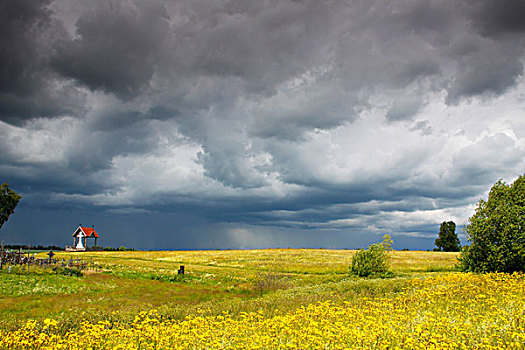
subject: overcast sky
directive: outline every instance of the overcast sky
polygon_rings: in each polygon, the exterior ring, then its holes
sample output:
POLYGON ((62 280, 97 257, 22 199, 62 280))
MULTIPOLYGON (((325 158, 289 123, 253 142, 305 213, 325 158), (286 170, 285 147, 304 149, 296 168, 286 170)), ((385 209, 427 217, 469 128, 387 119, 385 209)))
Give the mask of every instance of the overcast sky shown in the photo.
POLYGON ((215 0, 159 1, 3 0, 0 4, 0 179, 24 196, 15 213, 0 231, 0 238, 8 243, 72 245, 71 235, 78 224, 94 226, 101 235, 100 244, 150 249, 285 247, 357 248, 378 241, 385 232, 393 237, 395 248, 432 249, 441 221, 456 221, 458 234, 479 201, 499 178, 511 182, 525 171, 525 0, 433 1, 409 0, 295 1, 215 0))

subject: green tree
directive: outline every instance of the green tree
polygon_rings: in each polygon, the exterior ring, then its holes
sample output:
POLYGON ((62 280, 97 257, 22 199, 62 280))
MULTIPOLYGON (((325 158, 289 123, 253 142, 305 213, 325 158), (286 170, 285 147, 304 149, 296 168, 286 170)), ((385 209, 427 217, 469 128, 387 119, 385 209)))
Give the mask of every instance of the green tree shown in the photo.
POLYGON ((435 241, 435 245, 436 245, 439 251, 452 252, 457 252, 461 250, 460 241, 455 231, 457 225, 452 221, 445 222, 445 221, 441 223, 439 232, 438 237, 435 241))
POLYGON ((351 268, 350 266, 351 273, 360 277, 366 277, 388 273, 389 265, 389 259, 388 252, 392 250, 393 241, 389 235, 384 235, 383 242, 371 244, 367 250, 362 249, 356 252, 356 253, 352 258, 351 268))
POLYGON ((521 175, 513 184, 509 185, 500 180, 491 188, 487 201, 480 200, 474 215, 470 219, 465 231, 471 244, 463 250, 460 261, 464 270, 479 272, 486 272, 493 271, 504 272, 525 271, 525 175, 521 175))
POLYGON ((10 215, 13 214, 14 210, 21 198, 16 192, 10 189, 7 183, 2 183, 0 186, 0 229, 7 220, 8 220, 10 215))

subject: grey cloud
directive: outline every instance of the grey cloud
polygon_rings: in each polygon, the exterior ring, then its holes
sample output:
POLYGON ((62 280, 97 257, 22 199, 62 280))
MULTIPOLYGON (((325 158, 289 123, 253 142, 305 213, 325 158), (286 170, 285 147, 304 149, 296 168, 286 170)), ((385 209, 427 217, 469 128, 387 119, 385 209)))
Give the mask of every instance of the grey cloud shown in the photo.
POLYGON ((0 154, 0 173, 6 178, 23 179, 23 183, 31 183, 35 192, 51 188, 57 193, 76 194, 92 194, 117 191, 119 185, 114 182, 109 171, 113 165, 115 157, 146 154, 157 148, 160 142, 176 142, 171 136, 172 130, 168 127, 156 125, 155 121, 144 120, 139 113, 127 111, 121 107, 99 112, 96 116, 92 114, 90 122, 72 121, 57 119, 54 123, 61 123, 62 127, 50 127, 43 123, 26 124, 22 132, 12 131, 7 127, 0 125, 0 147, 4 150, 0 154), (29 151, 22 148, 29 145, 29 151))
POLYGON ((417 27, 421 26, 420 18, 417 14, 419 7, 411 4, 391 2, 384 6, 374 6, 372 2, 363 2, 358 5, 350 5, 341 10, 338 31, 335 46, 335 59, 336 75, 344 77, 343 86, 348 89, 357 89, 381 86, 383 87, 403 88, 417 80, 439 73, 440 69, 439 56, 436 60, 435 51, 442 43, 434 39, 436 35, 435 31, 423 31, 417 27))
POLYGON ((49 68, 49 63, 52 57, 56 42, 62 40, 67 34, 59 21, 53 18, 51 11, 47 7, 50 1, 6 0, 0 4, 0 76, 0 119, 14 123, 20 123, 28 118, 39 117, 49 117, 67 113, 81 112, 84 101, 84 95, 73 87, 70 82, 60 81, 59 77, 49 68))
MULTIPOLYGON (((24 47, 48 53, 33 71, 33 77, 59 72, 68 82, 114 94, 124 99, 140 96, 144 99, 154 99, 171 91, 166 98, 189 107, 186 114, 194 114, 197 109, 245 96, 256 99, 275 95, 277 86, 314 68, 324 66, 333 68, 324 78, 333 90, 345 90, 350 94, 386 86, 400 90, 429 77, 436 81, 435 88, 439 88, 449 80, 449 103, 457 103, 458 99, 488 92, 498 94, 515 83, 514 77, 522 71, 520 60, 524 45, 506 40, 500 44, 488 42, 464 56, 457 51, 449 50, 447 45, 457 37, 458 31, 471 19, 483 22, 483 14, 496 5, 473 6, 451 2, 392 2, 379 6, 373 2, 355 2, 348 4, 333 2, 321 4, 315 1, 297 2, 246 3, 234 1, 213 4, 196 2, 172 4, 113 1, 97 1, 77 21, 77 36, 70 40, 53 30, 37 41, 48 48, 43 50, 26 34, 24 47), (498 45, 497 50, 510 52, 503 57, 485 58, 494 45, 498 45), (457 71, 445 72, 443 62, 450 58, 456 61, 457 71), (190 92, 198 85, 201 92, 195 95, 190 92), (225 88, 232 91, 225 98, 221 93, 225 88), (49 52, 56 52, 49 67, 49 52)), ((23 108, 24 102, 19 95, 4 96, 7 117, 22 113, 32 116, 38 113, 45 115, 57 113, 58 103, 44 104, 53 95, 51 85, 42 89, 44 102, 35 102, 34 108, 23 108)), ((73 89, 69 85, 54 93, 59 96, 69 91, 68 103, 61 106, 60 112, 73 112, 82 107, 83 101, 72 94, 73 89)), ((32 17, 55 23, 45 6, 32 17)), ((498 10, 494 12, 499 21, 513 28, 513 19, 505 21, 509 14, 498 10)), ((476 40, 476 32, 467 33, 468 41, 476 40)), ((519 12, 519 6, 507 1, 519 12)), ((305 117, 306 128, 312 128, 305 117)), ((176 111, 180 106, 169 106, 176 111)), ((33 63, 23 67, 36 67, 33 63)))
POLYGON ((469 97, 487 94, 500 95, 507 89, 514 85, 518 76, 523 72, 523 65, 520 59, 523 55, 524 49, 523 43, 511 41, 495 41, 491 39, 471 39, 467 42, 463 44, 468 46, 464 50, 454 46, 454 50, 462 50, 461 54, 458 58, 459 69, 452 82, 448 92, 447 102, 456 104, 461 97, 469 97))
POLYGON ((464 14, 473 33, 463 33, 453 38, 447 51, 459 66, 448 90, 447 103, 457 104, 462 97, 467 97, 490 95, 500 95, 509 88, 515 85, 517 77, 523 73, 523 64, 522 60, 525 49, 525 40, 522 34, 525 30, 525 26, 522 19, 525 15, 525 2, 518 0, 487 0, 467 4, 458 12, 464 14))
POLYGON ((392 15, 395 20, 396 25, 400 27, 404 31, 413 31, 422 34, 437 34, 444 31, 454 23, 454 18, 451 14, 451 10, 463 7, 462 2, 456 2, 448 3, 444 2, 420 1, 400 1, 395 6, 392 15))
POLYGON ((168 30, 168 19, 164 6, 153 2, 137 2, 133 5, 118 1, 99 1, 97 7, 91 12, 87 12, 79 18, 76 25, 78 38, 62 43, 53 64, 56 70, 65 76, 72 78, 94 90, 100 89, 106 92, 114 93, 120 97, 125 98, 137 96, 152 78, 158 57, 158 52, 163 43, 168 30))
POLYGON ((274 86, 285 79, 303 73, 305 68, 323 61, 323 45, 329 44, 330 25, 333 14, 330 6, 313 1, 301 2, 275 2, 263 5, 256 3, 244 4, 237 2, 227 2, 224 8, 214 8, 211 15, 209 10, 201 11, 180 31, 193 36, 189 49, 193 51, 194 67, 200 71, 211 75, 240 77, 244 79, 246 91, 261 92, 267 91, 271 93, 274 86))
POLYGON ((480 32, 488 36, 498 36, 506 34, 512 34, 525 31, 525 23, 523 19, 525 16, 525 3, 521 0, 483 0, 474 3, 472 12, 475 25, 479 28, 480 32))
POLYGON ((253 122, 249 124, 249 130, 250 135, 262 138, 274 138, 280 140, 298 141, 304 140, 305 132, 317 129, 325 130, 334 128, 343 124, 354 120, 358 117, 359 111, 357 106, 363 104, 356 95, 342 93, 323 86, 318 86, 318 91, 305 91, 298 94, 285 94, 276 96, 258 104, 254 109, 251 116, 253 122))
MULTIPOLYGON (((16 182, 25 190, 42 193, 32 204, 52 205, 44 199, 59 192, 71 207, 85 203, 92 209, 142 213, 164 213, 163 220, 174 212, 217 226, 227 222, 223 235, 233 232, 232 241, 251 237, 248 231, 239 231, 235 224, 282 227, 298 232, 351 226, 371 235, 375 221, 387 212, 382 228, 391 220, 398 233, 429 230, 418 222, 403 224, 391 213, 433 209, 434 199, 445 207, 463 206, 479 196, 500 172, 515 174, 523 152, 509 135, 490 136, 478 143, 483 125, 471 135, 454 139, 458 146, 474 145, 452 154, 438 153, 461 122, 440 116, 460 105, 470 110, 464 99, 487 101, 512 89, 523 76, 523 24, 517 20, 523 9, 519 2, 419 1, 233 1, 215 2, 203 1, 153 2, 108 0, 91 2, 70 18, 48 2, 6 1, 1 6, 2 42, 0 88, 0 117, 31 132, 15 138, 1 138, 0 175, 16 182), (77 123, 75 130, 32 130, 27 118, 44 118, 66 114, 77 123), (47 147, 45 140, 70 132, 59 156, 51 157, 45 152, 34 155, 17 152, 25 136, 26 144, 47 147), (119 202, 118 194, 128 189, 130 179, 149 188, 119 202), (155 171, 168 174, 158 181, 181 182, 184 188, 148 181, 155 171), (115 195, 115 201, 105 207, 88 196, 115 195), (177 164, 184 143, 193 145, 184 151, 183 164, 177 164), (186 187, 185 176, 199 178, 186 187), (339 227, 330 221, 352 219, 339 227), (422 141, 405 147, 407 139, 422 141), (443 130, 433 119, 438 113, 443 130), (397 142, 381 142, 390 137, 397 142)), ((162 228, 165 235, 171 234, 167 224, 162 228)))
POLYGON ((494 183, 500 178, 502 173, 512 172, 521 173, 523 164, 516 160, 522 160, 523 149, 511 138, 507 135, 502 133, 497 134, 485 137, 475 144, 465 148, 454 157, 454 165, 451 171, 450 178, 451 185, 463 185, 467 182, 472 185, 486 183, 494 183))
MULTIPOLYGON (((429 79, 433 81, 434 89, 445 88, 448 92, 448 103, 456 104, 461 98, 488 94, 499 95, 516 83, 516 77, 523 72, 522 60, 524 49, 523 37, 509 36, 501 37, 496 40, 484 37, 485 33, 476 25, 470 26, 471 22, 477 23, 482 13, 489 19, 491 6, 484 6, 481 11, 473 3, 443 2, 435 3, 391 2, 387 5, 362 9, 357 17, 354 11, 358 6, 351 7, 347 19, 342 21, 336 45, 336 71, 339 76, 344 76, 345 89, 357 89, 365 87, 381 87, 402 89, 412 84, 417 84, 429 79), (471 46, 467 49, 461 49, 457 39, 463 37, 464 43, 471 46), (423 20, 429 16, 431 20, 423 20)), ((513 32, 520 30, 512 20, 505 22, 500 18, 502 23, 507 23, 513 32)), ((494 16, 505 17, 507 12, 494 16)), ((514 6, 518 12, 522 6, 514 6)), ((342 16, 348 15, 342 10, 342 16)))
POLYGON ((76 130, 74 136, 74 143, 67 151, 65 157, 68 161, 68 168, 72 171, 82 174, 91 174, 110 168, 115 157, 147 154, 154 151, 165 138, 170 142, 175 142, 170 136, 172 130, 168 127, 160 131, 156 124, 146 119, 142 119, 141 115, 127 111, 119 111, 101 115, 84 129, 76 130), (112 123, 107 122, 108 118, 112 123))
POLYGON ((421 97, 417 98, 418 97, 406 97, 404 98, 396 99, 393 104, 391 108, 386 115, 386 119, 391 122, 399 121, 404 120, 410 119, 418 113, 422 107, 421 97))
POLYGON ((432 134, 433 130, 431 126, 429 126, 429 121, 427 120, 423 121, 419 121, 414 124, 410 129, 410 131, 418 131, 425 135, 429 135, 432 134))
POLYGON ((473 4, 452 2, 389 2, 380 6, 372 2, 354 2, 347 4, 337 2, 320 5, 316 2, 284 3, 275 1, 270 5, 259 3, 245 4, 234 2, 203 7, 200 2, 183 4, 172 24, 175 41, 171 44, 165 69, 192 80, 191 74, 201 77, 216 77, 220 89, 224 88, 220 78, 230 77, 236 80, 238 95, 250 97, 271 96, 277 94, 276 87, 283 82, 306 73, 309 69, 324 66, 331 68, 322 79, 326 79, 334 90, 343 90, 350 93, 386 88, 403 89, 410 85, 419 84, 430 79, 432 89, 448 89, 450 103, 456 103, 460 98, 489 93, 500 94, 515 83, 515 76, 523 70, 520 61, 523 53, 523 40, 508 38, 501 42, 481 39, 476 26, 470 27, 470 22, 479 19, 479 12, 473 4), (478 46, 469 51, 458 48, 457 38, 463 36, 468 43, 479 42, 478 46), (487 52, 508 52, 498 58, 487 52))
MULTIPOLYGON (((38 118, 45 118, 56 117, 62 115, 76 115, 84 113, 86 109, 84 106, 86 99, 85 94, 77 90, 75 86, 69 82, 64 84, 57 80, 56 83, 52 83, 47 85, 38 83, 38 87, 35 86, 33 91, 25 95, 10 93, 0 93, 0 120, 16 125, 20 125, 29 119, 38 118)), ((31 78, 27 81, 31 84, 31 78)))
POLYGON ((237 142, 231 141, 216 148, 199 154, 199 161, 203 166, 206 172, 206 175, 213 179, 218 181, 227 186, 238 187, 246 189, 263 186, 265 182, 261 177, 257 176, 255 169, 251 168, 245 161, 245 153, 242 152, 243 146, 237 142))
POLYGON ((34 76, 45 63, 46 43, 40 44, 38 40, 42 38, 42 31, 46 31, 51 25, 50 13, 45 6, 50 2, 25 1, 3 1, 0 8, 0 35, 2 47, 0 54, 1 69, 0 80, 0 92, 4 94, 9 92, 24 95, 28 95, 42 83, 42 77, 34 76))

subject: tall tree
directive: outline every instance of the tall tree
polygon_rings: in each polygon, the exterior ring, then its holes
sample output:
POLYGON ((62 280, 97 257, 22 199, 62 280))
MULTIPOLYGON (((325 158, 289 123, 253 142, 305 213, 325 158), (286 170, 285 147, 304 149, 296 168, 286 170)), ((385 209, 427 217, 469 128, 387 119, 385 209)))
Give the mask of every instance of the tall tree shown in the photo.
POLYGON ((460 241, 456 233, 455 234, 456 224, 452 221, 445 222, 445 221, 440 224, 439 237, 435 240, 435 244, 440 251, 452 252, 456 252, 460 251, 461 247, 460 245, 460 241))
POLYGON ((504 272, 525 271, 525 175, 521 175, 513 184, 509 185, 500 180, 491 188, 487 202, 481 199, 465 230, 468 238, 471 243, 469 248, 464 250, 460 259, 464 270, 479 272, 486 272, 493 271, 504 272))
POLYGON ((9 219, 9 217, 13 212, 21 198, 21 196, 14 191, 10 189, 8 183, 2 183, 0 186, 0 229, 5 222, 9 219))

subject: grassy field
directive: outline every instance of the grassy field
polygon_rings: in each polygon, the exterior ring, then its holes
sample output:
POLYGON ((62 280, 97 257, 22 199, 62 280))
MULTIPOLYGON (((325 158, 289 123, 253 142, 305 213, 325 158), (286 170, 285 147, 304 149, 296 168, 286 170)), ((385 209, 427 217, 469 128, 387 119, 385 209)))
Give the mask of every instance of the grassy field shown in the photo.
MULTIPOLYGON (((29 319, 42 320, 46 318, 58 319, 69 327, 73 327, 78 315, 93 322, 107 318, 117 310, 121 318, 132 318, 139 311, 155 308, 172 317, 181 319, 193 313, 219 314, 226 309, 231 312, 251 311, 261 308, 265 309, 281 303, 275 295, 277 290, 293 292, 294 300, 288 300, 280 306, 289 309, 307 302, 331 298, 333 290, 344 289, 357 282, 348 273, 353 250, 270 249, 266 250, 169 251, 156 251, 57 253, 56 258, 67 260, 78 257, 93 261, 103 268, 101 273, 87 273, 82 277, 64 276, 41 272, 34 269, 22 274, 8 273, 4 269, 0 274, 0 329, 13 329, 29 319), (183 276, 176 275, 180 265, 184 265, 187 273, 183 276), (320 288, 326 288, 324 293, 310 292, 320 288)), ((399 276, 394 280, 382 281, 387 284, 401 284, 410 276, 453 270, 456 262, 456 253, 400 252, 392 252, 392 268, 399 276)))
MULTIPOLYGON (((360 279, 349 275, 349 267, 354 250, 271 249, 267 250, 234 250, 166 252, 157 251, 58 253, 56 259, 82 258, 92 260, 101 267, 102 271, 85 273, 82 277, 66 276, 40 270, 0 272, 0 328, 4 333, 4 348, 10 348, 9 340, 23 342, 15 334, 59 335, 67 348, 67 335, 86 331, 86 325, 102 327, 99 331, 110 330, 125 332, 133 329, 139 335, 144 320, 153 327, 148 334, 158 332, 170 333, 173 339, 183 336, 172 332, 196 318, 205 323, 229 320, 223 327, 239 327, 239 334, 246 334, 238 343, 221 346, 212 345, 202 339, 187 348, 244 348, 239 344, 246 344, 249 334, 246 327, 285 317, 306 317, 303 312, 329 313, 322 319, 334 321, 332 313, 341 313, 341 323, 349 309, 360 310, 364 302, 379 303, 384 302, 385 315, 403 299, 406 311, 414 312, 422 323, 411 324, 415 328, 429 325, 425 312, 437 312, 413 309, 418 302, 414 295, 431 300, 428 293, 442 290, 443 294, 432 294, 454 319, 440 322, 443 332, 460 317, 442 303, 449 287, 456 291, 456 295, 449 295, 452 304, 460 295, 466 300, 476 300, 477 317, 483 313, 484 305, 474 298, 479 294, 489 295, 490 291, 479 292, 479 287, 461 290, 463 285, 489 285, 494 277, 477 281, 467 274, 456 273, 457 253, 400 251, 391 252, 391 267, 395 277, 384 279, 360 279), (176 274, 180 265, 185 265, 185 276, 176 274), (434 281, 427 286, 416 281, 434 281)), ((505 318, 518 317, 518 324, 507 324, 499 318, 476 328, 477 333, 500 327, 515 330, 516 335, 486 343, 484 347, 495 346, 514 347, 514 341, 524 335, 523 309, 518 309, 525 299, 523 278, 519 276, 511 280, 514 292, 509 292, 508 298, 492 296, 500 308, 507 307, 505 318)), ((113 348, 124 335, 108 332, 107 344, 103 348, 113 348)), ((262 342, 249 348, 285 348, 278 344, 262 342)), ((283 341, 292 347, 305 339, 285 336, 283 341)), ((123 348, 136 348, 133 338, 129 338, 123 348)), ((406 346, 408 337, 389 343, 406 346)), ((472 315, 467 316, 462 325, 475 323, 472 315)), ((478 345, 487 340, 480 335, 478 345)), ((345 344, 356 340, 350 335, 345 344)), ((312 342, 311 348, 318 348, 319 343, 312 342)), ((467 349, 473 344, 464 339, 467 349)), ((27 348, 37 345, 28 341, 27 348)), ((338 348, 336 342, 327 348, 338 348)))

